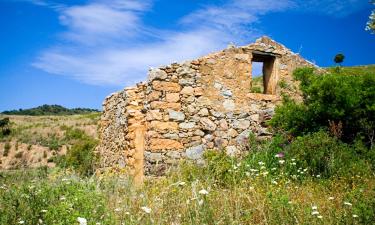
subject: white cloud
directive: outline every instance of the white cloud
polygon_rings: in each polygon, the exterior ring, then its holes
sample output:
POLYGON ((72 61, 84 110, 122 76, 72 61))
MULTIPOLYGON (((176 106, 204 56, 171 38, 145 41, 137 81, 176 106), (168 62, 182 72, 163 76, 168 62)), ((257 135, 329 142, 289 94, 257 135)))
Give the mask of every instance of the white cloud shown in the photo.
POLYGON ((269 0, 256 0, 251 3, 241 0, 233 0, 222 6, 207 6, 184 17, 180 21, 181 29, 176 31, 166 30, 160 30, 144 25, 142 21, 142 16, 151 6, 150 2, 133 0, 118 0, 106 5, 104 1, 97 1, 84 5, 66 7, 59 11, 61 24, 67 27, 67 31, 62 34, 63 44, 44 50, 32 65, 53 74, 68 76, 86 83, 98 85, 116 85, 120 86, 129 85, 145 79, 148 68, 170 63, 174 61, 181 61, 194 58, 225 47, 231 41, 240 42, 246 39, 246 43, 254 38, 254 30, 243 27, 256 21, 259 15, 272 11, 283 9, 288 6, 289 1, 275 4, 271 7, 265 7, 273 1, 269 0))
MULTIPOLYGON (((313 10, 328 14, 335 12, 340 9, 340 4, 332 0, 328 0, 324 6, 330 10, 325 10, 317 0, 277 0, 229 0, 223 5, 207 5, 182 17, 178 22, 179 30, 160 30, 143 23, 142 18, 152 6, 151 0, 114 0, 109 2, 105 0, 95 0, 84 5, 68 6, 61 7, 57 10, 62 25, 66 26, 66 31, 61 34, 61 43, 43 51, 33 63, 35 67, 53 74, 68 76, 86 83, 97 85, 115 85, 121 87, 141 81, 146 78, 148 68, 183 60, 192 59, 210 52, 223 48, 230 42, 241 44, 248 43, 261 33, 250 27, 253 23, 259 20, 260 16, 271 12, 292 9, 300 11, 313 10)), ((356 0, 342 0, 346 8, 356 0)))

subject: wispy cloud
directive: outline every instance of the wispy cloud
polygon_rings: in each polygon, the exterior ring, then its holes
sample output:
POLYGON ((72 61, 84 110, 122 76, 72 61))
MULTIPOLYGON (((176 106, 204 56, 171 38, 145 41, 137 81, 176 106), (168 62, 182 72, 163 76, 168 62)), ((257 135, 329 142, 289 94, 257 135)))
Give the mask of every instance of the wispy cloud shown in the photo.
POLYGON ((271 11, 281 10, 289 6, 289 1, 275 4, 271 7, 267 7, 273 0, 255 0, 251 4, 243 0, 233 0, 222 6, 210 5, 182 17, 179 30, 159 30, 142 23, 142 17, 151 7, 151 2, 132 0, 118 0, 106 5, 104 1, 96 1, 83 5, 67 7, 59 11, 60 21, 68 29, 62 35, 63 44, 44 50, 32 65, 38 68, 53 74, 68 76, 86 83, 98 85, 130 85, 142 80, 146 77, 148 68, 177 61, 194 58, 224 47, 232 41, 239 42, 245 39, 253 39, 256 31, 248 28, 243 27, 250 24, 257 20, 258 16, 271 11), (197 21, 206 21, 202 23, 197 21))
POLYGON ((343 17, 355 12, 368 6, 369 0, 295 0, 296 4, 296 9, 300 11, 310 12, 324 14, 329 16, 338 17, 343 17))
MULTIPOLYGON (((97 85, 112 85, 121 86, 130 85, 145 79, 148 68, 177 61, 191 59, 222 48, 230 42, 241 44, 248 43, 262 32, 253 29, 251 25, 258 21, 261 16, 271 12, 287 10, 310 11, 314 10, 330 15, 336 12, 342 13, 343 6, 332 0, 327 0, 323 8, 321 1, 313 0, 277 0, 227 0, 225 4, 217 5, 213 4, 204 6, 186 15, 182 15, 180 21, 177 22, 178 30, 160 30, 143 23, 143 18, 152 7, 152 0, 115 0, 109 2, 105 0, 96 0, 80 5, 59 7, 58 10, 60 23, 66 27, 66 31, 61 34, 61 43, 43 51, 33 63, 35 67, 53 74, 68 76, 86 83, 97 85)), ((359 0, 342 0, 345 9, 359 0)), ((41 0, 34 0, 38 5, 41 0)))

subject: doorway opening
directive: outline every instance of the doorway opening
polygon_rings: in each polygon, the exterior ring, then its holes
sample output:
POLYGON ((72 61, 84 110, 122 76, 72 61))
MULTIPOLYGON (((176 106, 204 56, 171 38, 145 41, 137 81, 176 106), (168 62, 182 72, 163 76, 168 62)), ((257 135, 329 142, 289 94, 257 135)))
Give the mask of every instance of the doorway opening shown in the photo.
POLYGON ((256 93, 271 94, 275 94, 275 88, 276 86, 275 81, 275 77, 274 66, 276 57, 272 55, 265 53, 258 52, 256 53, 253 52, 252 65, 252 72, 251 76, 252 80, 251 85, 251 92, 256 93))

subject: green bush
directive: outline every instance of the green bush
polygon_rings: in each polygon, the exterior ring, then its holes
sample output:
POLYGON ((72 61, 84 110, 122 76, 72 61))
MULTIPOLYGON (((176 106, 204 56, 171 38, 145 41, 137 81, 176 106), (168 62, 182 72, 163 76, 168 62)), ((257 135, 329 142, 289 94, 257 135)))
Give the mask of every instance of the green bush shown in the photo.
POLYGON ((85 137, 87 138, 78 141, 74 144, 70 148, 65 156, 61 156, 55 159, 56 163, 61 167, 68 167, 72 168, 77 172, 82 175, 89 175, 93 174, 96 161, 96 156, 95 158, 94 150, 98 142, 94 139, 89 137, 85 137))
POLYGON ((352 142, 359 136, 363 136, 367 146, 373 146, 372 141, 374 137, 375 117, 375 74, 363 72, 353 75, 353 71, 349 72, 343 71, 338 74, 332 72, 324 74, 316 74, 312 68, 303 68, 295 70, 294 75, 296 80, 300 81, 300 88, 303 94, 304 99, 303 103, 297 103, 291 100, 287 100, 283 105, 277 107, 275 117, 269 122, 274 128, 284 130, 293 135, 297 136, 318 131, 322 129, 329 129, 339 124, 343 125, 340 129, 343 134, 339 137, 346 142, 352 142))
POLYGON ((348 177, 356 175, 364 175, 369 174, 370 168, 368 164, 363 160, 359 158, 354 147, 344 143, 334 137, 329 136, 325 131, 318 132, 299 137, 290 144, 286 149, 286 160, 290 160, 292 158, 296 158, 297 167, 302 168, 308 168, 306 172, 312 175, 319 175, 322 177, 328 178, 333 176, 348 177))

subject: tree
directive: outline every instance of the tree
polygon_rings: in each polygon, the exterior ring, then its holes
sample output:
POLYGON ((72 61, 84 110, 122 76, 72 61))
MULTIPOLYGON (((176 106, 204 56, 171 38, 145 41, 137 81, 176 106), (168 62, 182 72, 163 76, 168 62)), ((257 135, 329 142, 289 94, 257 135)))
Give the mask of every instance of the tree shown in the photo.
MULTIPOLYGON (((367 23, 365 31, 366 30, 367 30, 374 34, 375 34, 375 10, 372 10, 372 11, 369 17, 369 21, 367 23)), ((369 2, 375 5, 375 0, 371 0, 373 1, 369 2)))
POLYGON ((344 60, 345 56, 342 54, 341 53, 337 54, 334 58, 334 62, 337 64, 340 64, 341 67, 341 64, 344 60))

